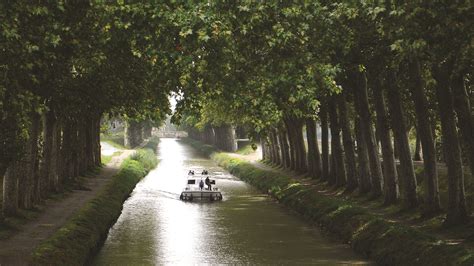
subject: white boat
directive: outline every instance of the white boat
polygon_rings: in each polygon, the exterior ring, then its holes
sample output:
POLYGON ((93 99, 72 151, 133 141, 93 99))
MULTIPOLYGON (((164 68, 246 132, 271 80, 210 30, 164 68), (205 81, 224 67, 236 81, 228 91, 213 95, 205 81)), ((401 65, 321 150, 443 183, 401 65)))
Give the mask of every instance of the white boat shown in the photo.
POLYGON ((191 170, 188 175, 187 184, 183 191, 181 192, 180 199, 184 201, 218 201, 222 200, 222 195, 218 188, 215 185, 215 180, 211 179, 207 175, 207 171, 203 172, 205 174, 195 174, 191 170), (211 189, 205 184, 205 178, 209 178, 209 181, 211 189), (200 186, 201 181, 204 183, 200 186))

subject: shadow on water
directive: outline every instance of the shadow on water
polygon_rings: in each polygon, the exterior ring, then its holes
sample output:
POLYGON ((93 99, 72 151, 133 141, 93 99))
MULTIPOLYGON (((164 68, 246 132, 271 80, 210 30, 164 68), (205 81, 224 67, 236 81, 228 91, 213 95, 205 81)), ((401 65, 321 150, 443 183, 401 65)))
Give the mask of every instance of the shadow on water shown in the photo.
POLYGON ((247 184, 229 174, 209 160, 199 155, 191 148, 173 139, 162 139, 159 145, 158 156, 160 160, 159 166, 148 174, 137 186, 129 199, 125 202, 122 214, 111 229, 104 245, 94 260, 94 265, 119 265, 196 264, 317 264, 321 265, 344 264, 368 264, 359 257, 347 246, 331 240, 321 235, 318 229, 311 226, 247 184), (179 195, 185 184, 188 169, 208 169, 223 193, 224 201, 212 203, 188 203, 179 200, 179 195))

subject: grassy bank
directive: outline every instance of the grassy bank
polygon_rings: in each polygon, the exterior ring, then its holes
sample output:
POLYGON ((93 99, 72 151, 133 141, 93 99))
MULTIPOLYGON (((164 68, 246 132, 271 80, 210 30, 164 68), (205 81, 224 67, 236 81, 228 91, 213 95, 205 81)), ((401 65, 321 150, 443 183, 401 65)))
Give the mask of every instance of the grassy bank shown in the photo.
POLYGON ((119 173, 113 177, 103 190, 92 200, 85 205, 72 219, 52 236, 35 249, 32 255, 32 264, 37 265, 83 265, 100 247, 107 235, 109 229, 120 215, 122 210, 122 204, 127 199, 137 183, 158 163, 154 152, 149 149, 142 149, 122 163, 119 173))
POLYGON ((118 149, 126 149, 126 147, 124 145, 124 132, 117 132, 119 133, 109 134, 104 134, 102 133, 100 137, 100 140, 106 142, 112 146, 118 149))
POLYGON ((271 171, 261 169, 243 160, 224 154, 215 152, 213 148, 192 140, 185 140, 204 154, 209 155, 220 165, 236 176, 273 196, 283 204, 301 214, 313 223, 317 224, 352 246, 353 249, 379 264, 386 265, 472 265, 474 261, 474 254, 462 247, 448 244, 420 231, 407 226, 392 223, 368 212, 367 210, 354 205, 349 201, 321 194, 315 187, 298 181, 286 175, 271 171))

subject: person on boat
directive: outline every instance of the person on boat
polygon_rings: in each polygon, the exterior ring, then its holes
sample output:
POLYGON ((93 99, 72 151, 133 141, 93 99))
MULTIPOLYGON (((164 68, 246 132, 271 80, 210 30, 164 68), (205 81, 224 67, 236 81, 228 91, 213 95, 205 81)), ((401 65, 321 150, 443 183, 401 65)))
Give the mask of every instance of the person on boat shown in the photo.
POLYGON ((200 190, 202 190, 204 186, 204 183, 202 179, 201 179, 199 184, 200 190))
POLYGON ((209 191, 211 191, 211 182, 208 176, 207 178, 206 176, 205 183, 207 186, 209 191))
POLYGON ((189 170, 188 175, 194 175, 194 171, 193 170, 189 170))
POLYGON ((208 173, 208 171, 207 170, 203 170, 201 174, 203 175, 207 175, 208 173))

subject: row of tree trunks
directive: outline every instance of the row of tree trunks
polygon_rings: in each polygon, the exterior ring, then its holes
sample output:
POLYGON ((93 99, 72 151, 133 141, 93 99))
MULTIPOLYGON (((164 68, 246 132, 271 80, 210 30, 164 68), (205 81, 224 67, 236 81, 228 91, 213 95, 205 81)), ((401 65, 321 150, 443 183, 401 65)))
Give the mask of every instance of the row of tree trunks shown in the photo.
POLYGON ((359 180, 359 191, 362 195, 370 192, 372 187, 372 183, 371 179, 372 179, 370 171, 369 162, 369 158, 368 156, 366 143, 364 138, 362 134, 362 127, 360 122, 360 118, 356 118, 355 125, 356 123, 355 129, 357 145, 357 151, 358 167, 359 165, 358 171, 360 179, 359 180))
POLYGON ((289 146, 287 134, 284 128, 283 128, 278 131, 278 140, 280 144, 281 154, 282 158, 282 162, 281 163, 284 168, 290 168, 291 166, 291 162, 289 146))
POLYGON ((383 163, 384 187, 384 204, 388 205, 396 203, 399 197, 399 192, 398 179, 394 154, 390 133, 390 128, 385 107, 385 102, 382 89, 382 85, 380 79, 376 79, 374 85, 373 92, 377 117, 377 126, 382 149, 383 163))
POLYGON ((100 165, 100 115, 88 117, 75 120, 70 118, 59 120, 53 109, 42 115, 35 113, 31 114, 31 121, 28 140, 25 144, 25 152, 20 160, 10 163, 3 180, 3 205, 2 216, 8 217, 16 214, 19 208, 29 209, 40 203, 52 193, 60 191, 65 183, 73 180, 81 173, 100 165))
POLYGON ((322 102, 321 105, 319 115, 321 122, 321 138, 322 154, 321 152, 322 160, 322 180, 325 181, 328 179, 329 175, 329 170, 330 164, 329 159, 329 135, 328 116, 327 107, 326 103, 322 102))
POLYGON ((316 121, 313 119, 306 119, 306 128, 308 147, 307 160, 308 172, 312 178, 321 178, 322 173, 321 158, 318 141, 317 134, 316 125, 316 121))
POLYGON ((418 129, 416 129, 416 136, 415 149, 413 157, 414 162, 415 161, 422 161, 421 148, 421 143, 420 132, 419 134, 418 129))
POLYGON ((17 214, 18 208, 18 189, 19 191, 18 184, 19 176, 22 171, 21 162, 17 161, 13 161, 10 165, 6 172, 4 176, 3 183, 3 217, 13 216, 17 214))
POLYGON ((126 147, 132 147, 132 148, 140 145, 143 141, 143 122, 139 122, 131 120, 126 123, 125 130, 124 138, 124 143, 126 147))
POLYGON ((333 166, 330 168, 332 169, 330 177, 329 184, 333 184, 337 187, 345 186, 346 182, 346 170, 344 160, 344 152, 342 148, 340 135, 341 131, 337 109, 336 95, 331 96, 329 103, 329 116, 331 132, 331 153, 333 166))
POLYGON ((231 152, 232 152, 236 151, 237 147, 235 139, 235 130, 233 126, 229 124, 223 124, 223 125, 216 127, 214 127, 215 137, 215 145, 220 149, 224 151, 231 152))
POLYGON ((36 171, 39 159, 38 154, 38 144, 40 132, 40 123, 41 119, 38 113, 31 113, 31 124, 29 134, 29 139, 27 145, 26 159, 24 163, 25 170, 25 174, 21 179, 19 183, 19 207, 22 208, 28 209, 32 207, 34 202, 34 185, 35 175, 38 175, 37 171, 36 171))
POLYGON ((151 121, 145 121, 143 127, 143 138, 146 139, 151 137, 152 135, 152 131, 153 127, 151 121))
POLYGON ((382 196, 382 171, 379 157, 377 151, 374 134, 372 126, 372 121, 369 108, 367 85, 367 80, 365 71, 360 72, 355 70, 356 83, 355 90, 355 103, 357 101, 356 110, 360 117, 359 123, 362 136, 364 139, 366 150, 368 155, 371 177, 371 191, 374 197, 382 196))
POLYGON ((340 125, 342 130, 344 151, 345 157, 347 178, 346 191, 350 192, 354 190, 358 185, 358 176, 357 172, 356 159, 354 147, 354 141, 352 137, 351 128, 347 110, 347 105, 345 97, 345 94, 337 96, 339 114, 340 116, 340 125))
POLYGON ((421 67, 418 59, 414 59, 409 62, 409 74, 412 87, 410 88, 411 94, 415 109, 415 113, 417 121, 417 143, 420 141, 422 145, 425 183, 427 188, 425 198, 426 213, 432 213, 437 212, 441 209, 440 202, 438 184, 438 177, 436 157, 436 151, 432 128, 432 124, 430 120, 430 116, 428 110, 428 103, 425 94, 423 80, 421 76, 421 67))
POLYGON ((296 144, 295 140, 296 138, 295 133, 294 126, 291 120, 287 118, 288 119, 284 119, 284 121, 288 138, 289 147, 290 169, 292 170, 296 170, 297 166, 296 165, 296 144))
POLYGON ((204 143, 205 143, 209 145, 215 145, 216 141, 216 135, 214 130, 210 125, 206 125, 204 129, 203 135, 203 139, 204 143))
MULTIPOLYGON (((55 112, 51 110, 45 114, 43 126, 44 136, 43 158, 41 168, 42 169, 41 173, 45 188, 50 188, 54 191, 58 191, 57 172, 57 162, 58 158, 57 149, 57 139, 58 135, 57 128, 58 124, 55 112)), ((46 197, 50 190, 42 190, 42 196, 46 197)))
POLYGON ((461 73, 457 73, 453 76, 452 83, 452 91, 454 102, 454 106, 458 119, 458 123, 462 140, 463 146, 466 151, 466 155, 470 168, 471 176, 474 176, 474 119, 472 115, 472 110, 471 105, 469 101, 469 96, 467 92, 465 82, 465 76, 461 73))
POLYGON ((270 150, 272 154, 272 162, 277 165, 281 165, 282 161, 281 156, 280 145, 278 141, 277 134, 275 129, 271 130, 270 130, 269 134, 270 146, 270 150))
POLYGON ((299 173, 305 173, 307 168, 306 164, 307 162, 306 156, 306 152, 303 135, 303 120, 299 119, 287 117, 284 121, 288 135, 290 156, 290 169, 291 169, 299 173))
POLYGON ((456 118, 454 113, 453 94, 450 85, 450 78, 452 70, 451 62, 448 61, 434 67, 433 74, 436 81, 436 94, 438 102, 441 124, 443 146, 446 164, 448 169, 448 189, 449 191, 446 224, 456 224, 467 220, 468 218, 464 187, 464 177, 461 152, 460 143, 456 125, 456 118))
POLYGON ((403 187, 402 191, 403 193, 403 199, 404 205, 408 208, 416 207, 418 205, 418 201, 416 191, 417 184, 409 144, 406 124, 404 115, 402 109, 400 91, 397 85, 397 79, 394 69, 388 70, 386 83, 388 90, 388 100, 391 118, 392 127, 398 148, 399 154, 401 183, 403 187))
POLYGON ((261 138, 262 155, 262 159, 265 161, 270 161, 268 148, 267 141, 265 138, 261 138))

